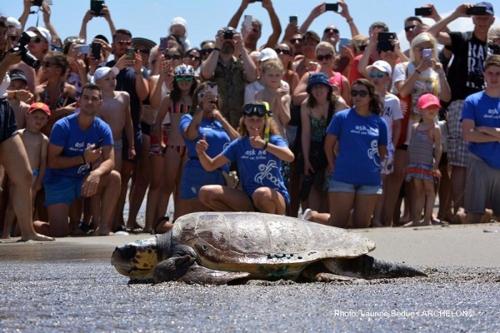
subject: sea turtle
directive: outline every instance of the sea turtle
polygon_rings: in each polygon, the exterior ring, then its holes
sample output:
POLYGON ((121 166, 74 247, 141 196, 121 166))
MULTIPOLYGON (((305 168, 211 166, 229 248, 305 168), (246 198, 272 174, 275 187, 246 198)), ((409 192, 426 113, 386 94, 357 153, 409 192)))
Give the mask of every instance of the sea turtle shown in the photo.
POLYGON ((116 248, 113 253, 111 262, 120 274, 130 277, 131 282, 151 281, 158 282, 177 280, 193 283, 212 284, 243 283, 250 279, 264 279, 269 280, 288 279, 300 281, 327 281, 360 278, 368 279, 419 276, 426 276, 422 272, 407 266, 379 261, 365 254, 376 248, 374 242, 343 229, 322 225, 284 216, 250 212, 202 212, 189 214, 179 218, 169 232, 145 240, 141 240, 116 248))

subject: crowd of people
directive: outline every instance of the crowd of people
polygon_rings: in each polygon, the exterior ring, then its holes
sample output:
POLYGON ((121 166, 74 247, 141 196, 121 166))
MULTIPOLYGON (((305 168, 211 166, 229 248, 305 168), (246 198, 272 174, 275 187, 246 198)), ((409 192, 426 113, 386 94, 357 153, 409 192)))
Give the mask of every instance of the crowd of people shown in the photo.
POLYGON ((283 28, 271 0, 243 0, 226 26, 210 34, 197 47, 187 39, 187 20, 182 17, 173 17, 167 35, 158 41, 133 36, 133 26, 116 29, 109 6, 94 7, 84 14, 79 35, 61 38, 51 21, 51 8, 45 0, 40 5, 44 26, 25 27, 33 2, 25 0, 21 16, 0 16, 0 158, 1 170, 0 215, 3 239, 18 234, 23 239, 47 240, 68 235, 107 235, 119 231, 156 233, 168 230, 179 216, 198 211, 253 211, 298 216, 307 221, 347 228, 367 227, 439 225, 447 223, 475 223, 500 219, 500 28, 496 26, 492 3, 462 4, 444 19, 432 4, 420 8, 420 13, 435 23, 427 25, 421 16, 409 16, 400 22, 373 22, 366 34, 359 31, 346 1, 315 6, 300 27, 292 16, 283 28), (328 10, 334 12, 350 26, 350 38, 342 38, 335 24, 327 25, 321 35, 308 29, 314 20, 328 10), (262 21, 243 13, 251 3, 260 4, 268 13, 273 33, 261 44, 262 21), (112 40, 101 34, 88 38, 86 30, 90 21, 99 15, 108 22, 112 40), (451 32, 447 26, 459 17, 470 17, 475 28, 471 32, 451 32), (411 48, 402 50, 394 30, 402 25, 411 48), (137 221, 142 201, 147 200, 144 224, 137 221), (173 216, 165 216, 171 198, 174 206, 173 216), (439 212, 434 214, 436 195, 439 199, 439 212), (128 202, 128 217, 124 216, 124 206, 128 202))

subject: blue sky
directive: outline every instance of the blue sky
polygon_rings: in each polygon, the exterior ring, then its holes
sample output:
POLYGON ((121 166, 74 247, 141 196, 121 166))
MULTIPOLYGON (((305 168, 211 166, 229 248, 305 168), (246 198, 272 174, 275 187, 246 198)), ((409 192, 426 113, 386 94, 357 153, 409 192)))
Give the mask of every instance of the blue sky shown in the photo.
MULTIPOLYGON (((192 44, 198 46, 200 41, 213 38, 218 28, 225 26, 240 4, 239 0, 106 0, 117 28, 126 28, 132 31, 134 37, 146 37, 158 42, 160 37, 165 36, 171 20, 176 16, 183 16, 188 22, 188 34, 192 44)), ((430 1, 402 0, 348 0, 350 11, 361 32, 366 35, 370 23, 379 20, 386 22, 389 26, 391 31, 395 31, 403 37, 402 31, 403 21, 405 17, 413 14, 415 7, 420 7, 430 1)), ((52 12, 53 16, 52 21, 60 35, 64 37, 78 34, 84 13, 89 7, 89 0, 53 0, 52 12)), ((301 0, 274 0, 273 5, 284 27, 288 21, 288 17, 292 15, 298 16, 299 24, 303 22, 312 8, 321 2, 301 0)), ((325 26, 332 23, 337 25, 341 32, 341 36, 350 37, 350 32, 346 23, 340 15, 331 12, 327 12, 318 18, 312 25, 313 30, 321 32, 325 26)), ((258 2, 250 5, 245 13, 258 18, 264 23, 263 36, 259 42, 263 44, 270 32, 270 24, 267 13, 258 2)), ((0 0, 0 13, 7 16, 19 17, 22 11, 23 0, 0 0)), ((89 22, 88 29, 88 37, 101 33, 109 37, 109 29, 102 18, 96 18, 89 22)), ((440 13, 447 14, 451 12, 462 2, 453 0, 440 1, 436 6, 440 13)), ((455 30, 467 29, 470 25, 470 19, 461 19, 451 27, 455 30)), ((36 24, 36 15, 30 15, 28 26, 36 24)), ((402 45, 405 45, 405 40, 401 37, 402 45)), ((40 14, 40 25, 43 21, 40 14)), ((498 19, 496 24, 500 23, 498 19)))

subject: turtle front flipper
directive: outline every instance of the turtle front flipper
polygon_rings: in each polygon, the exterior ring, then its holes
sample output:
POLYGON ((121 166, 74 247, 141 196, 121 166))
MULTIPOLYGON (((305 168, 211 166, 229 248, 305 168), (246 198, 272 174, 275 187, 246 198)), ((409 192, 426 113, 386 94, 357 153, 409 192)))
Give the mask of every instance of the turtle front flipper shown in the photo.
POLYGON ((328 259, 323 260, 323 264, 330 272, 335 274, 367 279, 373 279, 392 278, 426 276, 426 274, 412 267, 402 264, 382 261, 367 255, 363 255, 356 258, 328 259))
POLYGON ((224 271, 214 270, 195 264, 188 268, 188 272, 179 279, 182 281, 193 284, 209 284, 214 285, 237 284, 241 284, 246 282, 250 277, 250 273, 246 272, 238 272, 224 271))
POLYGON ((192 265, 196 262, 196 258, 189 255, 183 255, 169 258, 158 263, 154 270, 153 275, 153 279, 155 283, 158 283, 177 280, 186 274, 192 265))

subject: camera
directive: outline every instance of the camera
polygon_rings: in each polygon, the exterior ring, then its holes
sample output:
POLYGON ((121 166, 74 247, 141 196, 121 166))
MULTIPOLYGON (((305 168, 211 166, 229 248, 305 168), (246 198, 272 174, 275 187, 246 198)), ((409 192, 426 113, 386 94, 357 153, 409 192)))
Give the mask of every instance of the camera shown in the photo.
POLYGON ((97 16, 101 16, 103 15, 101 11, 102 11, 104 4, 104 0, 91 0, 90 3, 90 9, 96 17, 97 16))
POLYGON ((394 45, 392 44, 392 40, 398 39, 396 33, 392 32, 381 32, 378 34, 378 38, 377 49, 379 52, 384 51, 394 51, 394 45))
POLYGON ((486 7, 484 6, 475 6, 471 7, 466 10, 466 14, 469 15, 487 15, 486 7))
POLYGON ((231 27, 227 27, 223 29, 223 38, 227 40, 232 40, 235 32, 233 28, 231 27))
POLYGON ((500 45, 491 43, 487 45, 489 46, 488 47, 491 53, 495 55, 500 55, 500 45))
POLYGON ((29 44, 32 39, 37 37, 37 34, 31 31, 26 31, 22 33, 22 34, 17 45, 9 50, 9 52, 18 54, 21 56, 21 60, 32 68, 37 69, 40 67, 40 63, 29 51, 26 46, 29 44))
POLYGON ((432 13, 432 8, 430 7, 421 7, 419 8, 415 8, 415 16, 419 16, 426 17, 431 15, 432 13))

